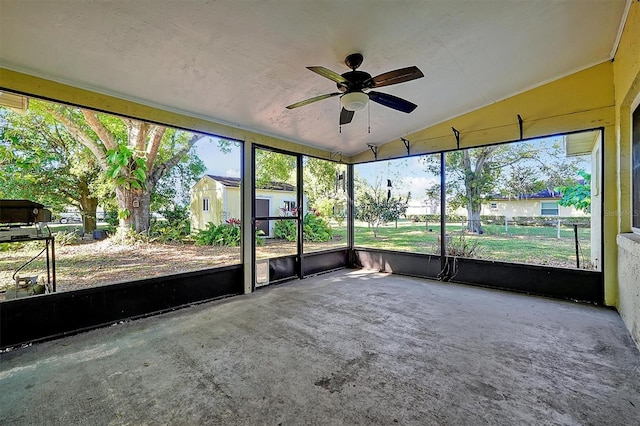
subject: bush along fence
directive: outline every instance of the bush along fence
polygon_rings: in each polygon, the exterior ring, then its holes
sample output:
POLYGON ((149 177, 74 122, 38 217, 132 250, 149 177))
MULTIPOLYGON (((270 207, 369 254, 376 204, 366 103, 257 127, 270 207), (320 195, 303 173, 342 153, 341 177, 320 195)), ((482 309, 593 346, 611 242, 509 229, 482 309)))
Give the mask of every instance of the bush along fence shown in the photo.
MULTIPOLYGON (((509 219, 505 216, 497 215, 480 215, 481 223, 490 225, 545 226, 549 227, 558 226, 558 221, 562 227, 572 227, 576 225, 581 228, 589 228, 591 225, 591 218, 587 216, 579 217, 536 216, 516 216, 509 219)), ((427 215, 408 215, 406 219, 416 222, 426 222, 436 224, 440 222, 440 215, 433 214, 427 215)), ((446 215, 446 223, 456 223, 465 225, 469 222, 466 216, 456 215, 446 215)))

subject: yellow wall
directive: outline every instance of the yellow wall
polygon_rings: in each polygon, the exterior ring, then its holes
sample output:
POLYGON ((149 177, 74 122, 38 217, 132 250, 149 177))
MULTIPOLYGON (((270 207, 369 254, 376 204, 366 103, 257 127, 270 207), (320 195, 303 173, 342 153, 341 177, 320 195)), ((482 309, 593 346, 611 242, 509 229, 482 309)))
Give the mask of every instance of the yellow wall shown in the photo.
POLYGON ((210 222, 218 225, 222 223, 223 219, 223 208, 224 186, 214 180, 207 177, 202 177, 191 189, 190 215, 191 219, 191 227, 192 231, 206 229, 207 224, 210 222), (209 198, 209 211, 203 211, 203 198, 209 198))
POLYGON ((240 188, 228 187, 227 186, 225 198, 227 218, 241 219, 241 197, 240 188))
POLYGON ((630 172, 631 162, 631 114, 634 107, 640 102, 640 3, 632 2, 625 26, 613 64, 615 95, 615 113, 617 126, 615 130, 617 157, 617 162, 616 166, 618 170, 619 206, 616 210, 619 220, 619 232, 629 232, 631 224, 631 176, 630 172))
MULTIPOLYGON (((451 150, 456 148, 456 141, 451 129, 453 127, 460 131, 461 148, 519 140, 518 113, 524 119, 523 130, 524 138, 531 138, 566 132, 590 129, 605 126, 613 126, 615 122, 614 103, 613 68, 611 62, 606 62, 469 113, 405 136, 410 142, 412 154, 430 153, 442 150, 451 150)), ((398 158, 406 155, 406 149, 402 141, 400 139, 378 147, 378 159, 398 158)), ((352 157, 353 162, 372 161, 374 155, 368 150, 352 157)))
MULTIPOLYGON (((611 151, 605 151, 605 158, 612 157, 616 161, 611 165, 617 172, 616 181, 607 184, 605 188, 616 192, 617 205, 613 206, 605 202, 605 220, 611 216, 617 221, 615 231, 619 232, 617 250, 618 284, 615 304, 636 343, 640 347, 640 236, 627 234, 631 228, 631 143, 632 137, 631 114, 640 103, 640 2, 635 1, 631 4, 623 33, 614 60, 613 66, 615 94, 615 113, 616 121, 614 142, 611 151)), ((607 255, 607 247, 605 247, 605 259, 607 255)), ((607 160, 607 165, 613 162, 607 160)))

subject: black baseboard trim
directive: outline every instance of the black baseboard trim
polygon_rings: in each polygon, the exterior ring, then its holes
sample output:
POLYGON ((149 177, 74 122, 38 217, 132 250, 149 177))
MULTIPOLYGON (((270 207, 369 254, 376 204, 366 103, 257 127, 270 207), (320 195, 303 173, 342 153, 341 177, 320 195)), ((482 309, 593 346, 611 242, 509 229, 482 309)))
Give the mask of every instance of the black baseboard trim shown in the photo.
POLYGON ((115 323, 119 321, 146 316, 179 308, 187 305, 234 295, 243 294, 243 273, 242 264, 220 268, 165 276, 71 291, 29 297, 0 302, 0 349, 27 343, 50 339, 115 323))
MULTIPOLYGON (((476 259, 448 257, 452 282, 493 288, 602 305, 604 300, 603 272, 513 263, 476 259)), ((398 252, 383 250, 358 248, 354 250, 355 266, 387 272, 418 277, 436 279, 440 271, 440 256, 424 254, 398 252)))

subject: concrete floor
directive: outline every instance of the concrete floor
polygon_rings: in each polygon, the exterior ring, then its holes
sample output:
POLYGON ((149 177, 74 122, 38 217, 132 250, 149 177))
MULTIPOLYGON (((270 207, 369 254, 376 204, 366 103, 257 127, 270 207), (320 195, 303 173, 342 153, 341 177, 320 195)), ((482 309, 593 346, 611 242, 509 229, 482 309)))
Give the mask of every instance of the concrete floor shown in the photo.
POLYGON ((251 295, 227 299, 7 352, 0 356, 0 424, 195 424, 333 425, 350 424, 444 424, 459 425, 506 424, 586 424, 637 425, 640 418, 640 355, 615 310, 497 291, 370 272, 342 271, 258 291, 251 295))

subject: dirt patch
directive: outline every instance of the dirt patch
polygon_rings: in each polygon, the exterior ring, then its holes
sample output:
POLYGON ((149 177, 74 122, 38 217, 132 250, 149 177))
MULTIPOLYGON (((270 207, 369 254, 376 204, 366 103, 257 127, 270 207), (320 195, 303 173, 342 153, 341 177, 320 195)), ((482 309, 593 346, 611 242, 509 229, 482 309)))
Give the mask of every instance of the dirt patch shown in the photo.
MULTIPOLYGON (((106 240, 81 241, 76 244, 64 246, 57 245, 55 249, 56 265, 56 283, 58 292, 74 290, 97 286, 218 267, 241 263, 241 247, 199 246, 187 244, 136 243, 135 245, 122 245, 106 240)), ((39 253, 41 247, 32 245, 19 250, 0 252, 0 300, 4 300, 4 290, 14 285, 13 275, 15 271, 39 253)), ((257 259, 294 255, 297 250, 297 243, 274 239, 257 247, 257 259)), ((19 276, 39 276, 40 282, 46 282, 46 258, 43 254, 19 272, 19 276)), ((345 242, 338 239, 325 243, 305 243, 305 252, 315 251, 346 246, 345 242)))
MULTIPOLYGON (((57 291, 67 291, 102 285, 217 267, 241 263, 241 251, 239 247, 220 247, 177 244, 141 243, 133 245, 117 245, 108 240, 100 241, 85 241, 81 243, 67 246, 57 246, 55 254, 57 291)), ((37 254, 38 249, 3 252, 0 261, 0 290, 4 290, 14 282, 12 276, 17 269, 37 254)), ((40 280, 46 280, 46 258, 42 255, 18 273, 23 276, 34 275, 40 276, 40 280)), ((0 299, 5 295, 0 293, 0 299)))

